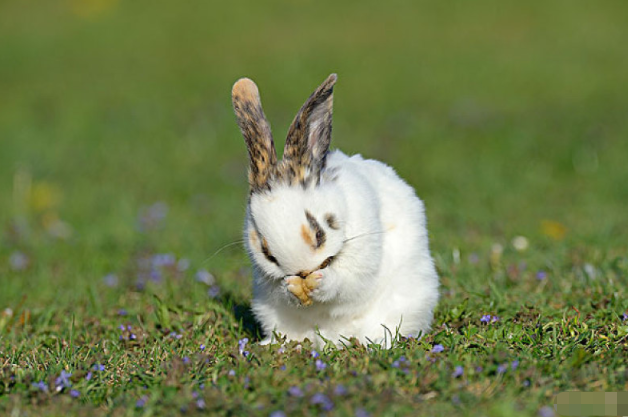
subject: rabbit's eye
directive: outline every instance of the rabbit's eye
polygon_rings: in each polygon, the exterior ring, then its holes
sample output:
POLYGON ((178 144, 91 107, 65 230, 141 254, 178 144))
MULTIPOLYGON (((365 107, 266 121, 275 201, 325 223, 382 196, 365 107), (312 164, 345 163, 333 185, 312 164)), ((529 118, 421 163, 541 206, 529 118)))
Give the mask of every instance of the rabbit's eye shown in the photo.
POLYGON ((318 230, 317 229, 316 234, 317 247, 320 247, 322 244, 324 240, 324 234, 322 230, 318 230))
POLYGON ((261 247, 263 255, 265 256, 267 260, 279 266, 279 263, 277 259, 271 254, 269 249, 268 244, 265 238, 262 238, 261 247))
POLYGON ((329 266, 334 259, 334 256, 330 256, 320 265, 318 269, 324 269, 329 266))

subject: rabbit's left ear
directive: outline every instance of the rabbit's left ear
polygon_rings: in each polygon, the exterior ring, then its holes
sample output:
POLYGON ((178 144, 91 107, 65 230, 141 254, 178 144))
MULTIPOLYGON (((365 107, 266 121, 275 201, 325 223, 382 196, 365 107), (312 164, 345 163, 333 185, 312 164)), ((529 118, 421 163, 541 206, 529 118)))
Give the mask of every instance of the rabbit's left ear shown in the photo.
POLYGON ((305 175, 312 176, 318 181, 321 171, 325 167, 326 157, 331 142, 333 97, 333 88, 337 79, 336 74, 331 74, 315 91, 304 104, 297 114, 289 129, 284 150, 283 162, 284 168, 290 173, 291 179, 302 183, 306 181, 305 175))
POLYGON ((259 91, 255 83, 247 78, 242 78, 235 83, 232 90, 232 101, 238 124, 246 143, 249 155, 249 181, 252 193, 270 189, 270 181, 276 170, 277 159, 270 127, 262 108, 259 91))

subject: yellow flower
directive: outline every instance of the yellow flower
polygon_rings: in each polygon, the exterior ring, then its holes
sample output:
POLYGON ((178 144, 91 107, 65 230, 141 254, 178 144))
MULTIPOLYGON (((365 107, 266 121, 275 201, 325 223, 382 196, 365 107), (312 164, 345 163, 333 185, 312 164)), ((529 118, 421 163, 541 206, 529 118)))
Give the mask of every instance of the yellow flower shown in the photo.
POLYGON ((93 17, 101 14, 115 7, 119 0, 69 0, 69 7, 74 14, 80 17, 87 18, 93 17))
POLYGON ((551 220, 542 220, 541 223, 541 230, 543 234, 555 240, 559 240, 563 239, 567 232, 567 228, 559 222, 551 220))
POLYGON ((33 184, 29 197, 29 207, 36 212, 41 212, 56 208, 62 200, 62 194, 59 188, 53 184, 44 181, 33 184))

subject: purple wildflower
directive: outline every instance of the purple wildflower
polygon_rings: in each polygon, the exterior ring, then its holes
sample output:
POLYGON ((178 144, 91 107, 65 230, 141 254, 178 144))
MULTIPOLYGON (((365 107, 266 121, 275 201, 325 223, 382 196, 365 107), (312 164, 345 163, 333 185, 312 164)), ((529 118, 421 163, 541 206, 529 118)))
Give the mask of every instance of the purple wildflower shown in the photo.
POLYGON ((176 257, 172 254, 168 253, 164 254, 156 254, 152 257, 151 262, 152 265, 157 268, 164 267, 170 267, 174 265, 176 261, 176 257))
POLYGON ((168 206, 163 202, 156 202, 150 206, 142 208, 138 217, 138 226, 140 231, 144 232, 158 227, 162 222, 165 218, 168 212, 168 206))
POLYGON ((208 296, 213 299, 219 297, 221 290, 220 292, 220 287, 217 285, 212 285, 207 291, 208 296))
POLYGON ((127 325, 126 329, 130 332, 132 330, 132 326, 131 325, 127 325))
POLYGON ((511 368, 513 371, 517 369, 519 365, 519 360, 516 360, 511 363, 511 368))
POLYGON ((481 317, 480 321, 484 323, 489 323, 491 319, 491 315, 486 314, 481 317))
POLYGON ((204 351, 206 347, 204 344, 200 344, 200 348, 199 346, 200 351, 204 351))
POLYGON ((392 363, 392 367, 397 368, 399 368, 401 364, 407 362, 407 360, 405 356, 401 356, 398 360, 396 360, 392 363))
POLYGON ((137 338, 137 336, 133 333, 131 333, 129 337, 130 340, 136 340, 137 338))
POLYGON ((318 352, 316 350, 312 350, 311 353, 311 357, 314 358, 318 358, 320 356, 318 352))
POLYGON ((34 383, 31 385, 41 391, 46 392, 48 391, 48 387, 46 383, 44 381, 40 381, 36 383, 34 383))
POLYGON ((286 413, 280 410, 277 410, 270 413, 269 417, 286 417, 286 413))
POLYGON ((628 319, 628 313, 623 313, 622 321, 623 319, 623 321, 627 321, 628 319))
POLYGON ((454 378, 457 378, 462 376, 464 372, 464 368, 461 366, 456 366, 452 374, 453 379, 454 378))
POLYGON ((355 417, 370 417, 370 415, 366 410, 362 408, 357 408, 355 412, 355 417))
POLYGON ((126 329, 124 325, 122 323, 119 327, 119 328, 121 331, 125 331, 126 329))
POLYGON ((501 319, 497 316, 493 316, 491 319, 491 323, 493 323, 498 321, 501 319))
POLYGON ((481 366, 477 366, 475 369, 476 372, 479 373, 483 371, 483 367, 481 366))
POLYGON ((123 309, 119 309, 117 313, 120 316, 124 316, 128 315, 128 314, 127 310, 123 309))
POLYGON ((90 370, 85 377, 85 380, 89 380, 88 381, 92 379, 93 375, 93 374, 90 370))
POLYGON ((186 271, 189 267, 190 266, 190 262, 188 259, 182 258, 177 263, 176 267, 178 271, 182 272, 186 271))
POLYGON ((500 364, 497 369, 497 373, 499 374, 503 374, 507 371, 508 367, 508 364, 506 363, 502 364, 500 364))
POLYGON ((62 370, 60 375, 55 380, 55 387, 57 391, 61 391, 65 388, 67 388, 71 387, 71 383, 69 379, 71 377, 72 373, 62 370))
POLYGON ((21 271, 27 268, 29 261, 28 257, 23 253, 19 251, 15 251, 10 255, 9 262, 10 268, 14 271, 21 271))
POLYGON ((210 286, 214 285, 216 281, 214 276, 211 273, 204 269, 200 269, 202 270, 198 270, 195 276, 196 280, 210 286))
POLYGON ((182 359, 184 364, 189 364, 191 361, 189 357, 188 356, 184 356, 186 357, 182 357, 184 358, 182 359))
POLYGON ((106 286, 111 287, 115 287, 118 285, 119 281, 118 277, 114 274, 110 273, 103 277, 103 280, 106 286))
POLYGON ((160 270, 158 269, 153 269, 155 268, 151 269, 149 273, 149 277, 152 281, 157 283, 161 281, 162 279, 162 274, 160 270))
POLYGON ((242 338, 244 339, 240 339, 238 343, 240 355, 247 356, 249 355, 249 352, 244 350, 249 340, 248 338, 242 338))
POLYGON ((148 396, 147 395, 143 395, 141 398, 136 401, 136 408, 141 408, 145 406, 148 400, 148 396))
POLYGON ((203 398, 198 398, 196 401, 196 405, 197 409, 205 409, 206 405, 206 404, 203 398))
POLYGON ((315 366, 316 364, 316 369, 319 371, 326 369, 327 365, 320 359, 316 359, 315 366))
POLYGON ((471 253, 468 257, 468 261, 472 264, 476 264, 478 263, 480 259, 477 253, 471 253))
POLYGON ((444 348, 442 344, 438 344, 434 345, 431 351, 433 353, 439 353, 444 351, 444 348))
POLYGON ((230 376, 232 376, 232 377, 236 375, 236 371, 232 369, 228 372, 229 377, 230 376))
POLYGON ((323 410, 326 411, 330 411, 334 408, 334 404, 329 397, 328 398, 325 394, 319 393, 318 393, 311 397, 310 403, 314 405, 320 405, 323 410))
POLYGON ((545 406, 541 408, 538 413, 540 417, 554 417, 555 415, 554 409, 552 407, 548 406, 545 406))
POLYGON ((80 392, 78 390, 74 389, 73 388, 70 392, 70 396, 72 396, 74 398, 78 398, 80 396, 80 392))
POLYGON ((105 371, 105 366, 101 364, 94 364, 93 366, 93 370, 98 371, 105 371))
POLYGON ((295 386, 291 386, 288 390, 289 395, 293 396, 294 397, 303 397, 304 393, 303 392, 299 387, 295 386))
POLYGON ((536 273, 536 279, 540 281, 545 280, 547 277, 547 273, 544 271, 541 270, 536 273))
POLYGON ((339 396, 344 396, 348 394, 348 391, 344 385, 340 384, 338 384, 334 389, 334 395, 339 396))

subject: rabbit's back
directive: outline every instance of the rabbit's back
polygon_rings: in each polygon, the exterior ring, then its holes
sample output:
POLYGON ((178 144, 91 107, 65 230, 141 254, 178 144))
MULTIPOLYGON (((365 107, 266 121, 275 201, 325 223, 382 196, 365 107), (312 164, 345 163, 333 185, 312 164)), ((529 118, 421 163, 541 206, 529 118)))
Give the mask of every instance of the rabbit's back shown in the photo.
POLYGON ((377 280, 377 299, 373 304, 373 317, 380 318, 386 316, 403 318, 405 332, 415 334, 420 331, 425 332, 429 327, 432 316, 432 310, 437 303, 439 281, 429 249, 428 236, 424 204, 417 196, 414 189, 398 176, 394 169, 382 162, 363 158, 359 155, 349 157, 338 151, 330 154, 329 167, 337 167, 339 178, 344 174, 348 176, 358 175, 367 183, 378 208, 379 225, 382 235, 382 255, 377 280))

